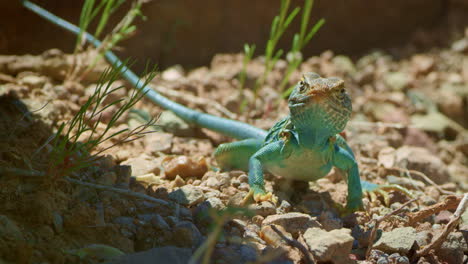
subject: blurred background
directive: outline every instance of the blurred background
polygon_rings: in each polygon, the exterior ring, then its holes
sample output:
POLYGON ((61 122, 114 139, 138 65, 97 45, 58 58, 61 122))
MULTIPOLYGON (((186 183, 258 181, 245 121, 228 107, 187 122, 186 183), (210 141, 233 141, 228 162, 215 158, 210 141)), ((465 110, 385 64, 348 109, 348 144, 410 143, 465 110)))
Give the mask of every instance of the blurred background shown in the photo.
MULTIPOLYGON (((187 68, 191 68, 208 64, 216 53, 240 53, 245 42, 257 45, 256 54, 262 54, 269 34, 272 19, 278 13, 280 1, 262 0, 152 0, 143 6, 143 13, 147 17, 147 21, 137 20, 137 33, 122 44, 118 54, 123 57, 133 57, 140 63, 135 66, 140 70, 148 58, 163 68, 176 64, 180 64, 187 68)), ((452 38, 463 35, 464 28, 468 23, 468 0, 398 0, 390 1, 356 0, 349 1, 341 0, 330 1, 316 0, 311 15, 312 23, 323 17, 327 22, 304 50, 304 58, 319 54, 325 50, 332 50, 336 53, 357 57, 378 47, 392 53, 392 48, 397 48, 410 43, 419 50, 437 46, 450 45, 452 38)), ((3 11, 0 17, 0 54, 38 54, 51 48, 58 48, 67 52, 71 52, 75 43, 75 37, 25 9, 20 5, 20 1, 1 0, 0 7, 3 11)), ((83 1, 37 0, 35 3, 60 16, 74 23, 78 22, 83 1)), ((288 30, 278 46, 288 51, 291 45, 292 34, 298 30, 300 19, 295 19, 295 23, 288 30)), ((120 8, 121 13, 113 16, 115 23, 128 8, 120 8)), ((294 0, 292 6, 302 6, 304 1, 294 0)), ((392 56, 405 56, 398 51, 392 56)))

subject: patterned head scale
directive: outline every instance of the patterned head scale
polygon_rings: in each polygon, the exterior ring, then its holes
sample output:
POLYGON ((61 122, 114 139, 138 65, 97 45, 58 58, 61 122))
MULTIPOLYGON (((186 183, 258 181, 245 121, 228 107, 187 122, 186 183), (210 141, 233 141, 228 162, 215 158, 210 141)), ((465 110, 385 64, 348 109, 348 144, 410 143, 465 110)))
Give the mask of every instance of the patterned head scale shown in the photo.
POLYGON ((302 79, 296 86, 289 99, 289 104, 292 118, 299 123, 308 124, 300 119, 308 119, 312 118, 318 124, 329 130, 331 134, 340 132, 345 128, 346 124, 350 117, 352 108, 351 104, 351 100, 344 86, 344 80, 335 77, 327 78, 323 78, 319 75, 313 72, 309 72, 304 74, 302 79))

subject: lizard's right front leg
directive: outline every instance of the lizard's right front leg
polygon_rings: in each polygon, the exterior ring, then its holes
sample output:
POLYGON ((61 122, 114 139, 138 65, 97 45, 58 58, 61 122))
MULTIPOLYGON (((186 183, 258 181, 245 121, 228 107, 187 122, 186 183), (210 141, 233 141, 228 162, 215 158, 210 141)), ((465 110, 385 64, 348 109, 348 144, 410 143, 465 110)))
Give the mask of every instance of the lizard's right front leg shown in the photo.
POLYGON ((278 161, 282 158, 281 151, 283 144, 282 140, 277 142, 271 143, 264 146, 253 155, 249 160, 249 183, 251 191, 250 192, 253 196, 254 200, 257 202, 265 201, 269 200, 276 203, 277 199, 272 193, 265 190, 264 178, 263 177, 264 171, 264 167, 265 163, 278 161))

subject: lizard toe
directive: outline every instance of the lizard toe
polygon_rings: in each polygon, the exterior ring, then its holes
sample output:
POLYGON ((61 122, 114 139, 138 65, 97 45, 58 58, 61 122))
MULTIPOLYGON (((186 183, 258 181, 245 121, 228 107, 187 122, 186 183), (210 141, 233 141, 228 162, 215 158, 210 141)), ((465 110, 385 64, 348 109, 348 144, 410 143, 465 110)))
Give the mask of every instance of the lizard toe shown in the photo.
POLYGON ((254 200, 257 202, 270 201, 274 204, 276 205, 278 201, 278 198, 270 192, 262 194, 255 194, 254 196, 254 200))
POLYGON ((373 203, 379 199, 379 197, 382 197, 384 202, 385 206, 389 206, 390 204, 390 198, 389 193, 393 191, 397 191, 402 193, 404 194, 411 199, 415 196, 407 189, 401 186, 402 185, 395 184, 379 185, 363 181, 362 184, 364 194, 367 195, 371 203, 373 203))

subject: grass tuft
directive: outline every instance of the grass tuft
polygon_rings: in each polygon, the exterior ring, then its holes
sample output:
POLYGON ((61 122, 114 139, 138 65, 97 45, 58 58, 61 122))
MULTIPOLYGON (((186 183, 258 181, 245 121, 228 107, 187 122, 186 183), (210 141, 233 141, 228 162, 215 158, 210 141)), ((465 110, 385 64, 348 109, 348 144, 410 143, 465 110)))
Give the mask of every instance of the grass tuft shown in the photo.
MULTIPOLYGON (((296 7, 289 13, 290 0, 282 0, 279 14, 273 19, 270 30, 270 35, 266 45, 264 59, 265 68, 263 73, 257 80, 255 84, 254 91, 255 98, 257 97, 258 89, 263 86, 274 66, 284 53, 282 49, 277 49, 277 45, 286 30, 301 10, 301 7, 296 7)), ((302 50, 310 41, 317 31, 322 27, 326 20, 322 18, 309 29, 309 24, 310 16, 313 5, 313 0, 305 0, 302 9, 301 23, 299 32, 294 34, 291 49, 286 55, 286 59, 288 63, 285 75, 279 86, 279 90, 283 92, 283 97, 287 97, 293 89, 291 88, 284 91, 289 82, 291 74, 295 71, 303 61, 302 50)), ((243 91, 246 73, 246 63, 250 62, 255 48, 254 44, 251 46, 244 44, 244 55, 245 53, 243 68, 239 80, 241 84, 239 89, 243 91)), ((242 109, 245 103, 240 104, 242 109)))
MULTIPOLYGON (((71 173, 90 166, 100 157, 97 156, 104 151, 117 145, 135 140, 144 136, 146 128, 154 124, 154 120, 151 120, 147 123, 131 130, 127 128, 114 132, 112 128, 116 125, 117 121, 139 101, 146 93, 141 89, 133 89, 131 94, 127 100, 120 98, 107 103, 103 101, 111 94, 125 87, 122 86, 114 87, 114 83, 120 76, 121 72, 128 63, 124 63, 118 67, 112 67, 106 70, 101 76, 95 91, 81 107, 71 120, 60 125, 54 137, 51 141, 53 147, 51 152, 49 169, 48 173, 54 178, 62 177, 71 173), (119 105, 118 109, 112 114, 108 122, 105 124, 101 121, 103 113, 113 105, 119 105), (101 144, 111 139, 115 139, 119 137, 115 143, 108 147, 91 154, 101 144), (103 125, 104 128, 99 128, 103 125)), ((145 77, 143 88, 154 78, 156 74, 153 68, 145 77)))
MULTIPOLYGON (((293 38, 292 47, 286 58, 288 62, 288 66, 284 77, 280 85, 280 90, 283 91, 289 82, 290 75, 296 70, 303 61, 302 50, 309 42, 316 33, 323 25, 325 21, 322 17, 312 28, 308 30, 308 26, 311 12, 313 5, 313 0, 305 0, 301 21, 301 25, 300 32, 295 34, 293 38)), ((292 92, 293 86, 283 92, 283 97, 287 97, 292 92)))
POLYGON ((291 0, 281 0, 280 13, 273 19, 272 24, 270 30, 270 36, 267 42, 265 52, 265 69, 261 77, 257 81, 255 85, 254 90, 255 97, 257 96, 258 90, 260 87, 264 85, 265 81, 272 70, 274 66, 278 60, 283 54, 283 50, 277 50, 276 47, 283 34, 299 12, 301 7, 296 7, 288 14, 290 4, 291 0))

